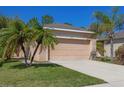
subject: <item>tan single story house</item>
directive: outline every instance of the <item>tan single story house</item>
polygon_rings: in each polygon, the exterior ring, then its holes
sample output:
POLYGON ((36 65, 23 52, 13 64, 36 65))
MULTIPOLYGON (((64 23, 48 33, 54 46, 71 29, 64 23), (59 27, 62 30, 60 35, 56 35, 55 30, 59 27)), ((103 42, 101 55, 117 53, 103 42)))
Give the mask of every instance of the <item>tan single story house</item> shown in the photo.
MULTIPOLYGON (((122 32, 116 32, 114 36, 113 44, 114 58, 115 56, 115 52, 118 48, 120 46, 124 44, 124 31, 120 31, 122 32)), ((111 46, 110 48, 110 41, 106 38, 104 36, 100 36, 102 37, 99 37, 98 41, 102 42, 103 43, 103 47, 105 51, 104 54, 104 56, 110 57, 111 53, 110 55, 111 52, 110 51, 111 46)), ((100 54, 97 56, 102 56, 100 54)))
MULTIPOLYGON (((43 53, 40 53, 40 47, 36 55, 35 54, 35 59, 36 61, 40 61, 57 60, 80 60, 89 59, 91 52, 91 51, 96 50, 96 40, 94 36, 94 33, 91 31, 87 31, 81 28, 74 27, 70 25, 64 24, 48 24, 43 27, 44 29, 48 29, 52 31, 52 32, 56 37, 58 40, 58 44, 56 45, 54 50, 52 49, 46 49, 41 52, 43 53)), ((33 47, 31 50, 32 51, 34 51, 33 47)))

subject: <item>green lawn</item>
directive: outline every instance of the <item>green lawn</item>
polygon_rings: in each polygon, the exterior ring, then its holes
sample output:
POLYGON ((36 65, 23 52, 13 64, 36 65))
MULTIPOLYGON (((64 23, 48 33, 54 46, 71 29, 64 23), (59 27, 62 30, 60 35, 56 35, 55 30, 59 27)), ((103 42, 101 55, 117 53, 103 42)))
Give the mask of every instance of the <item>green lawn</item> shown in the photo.
POLYGON ((87 75, 80 73, 64 67, 54 64, 36 64, 30 67, 25 67, 21 62, 7 61, 9 62, 4 62, 4 63, 0 68, 0 86, 12 86, 27 87, 31 86, 38 87, 55 87, 53 86, 60 87, 73 87, 90 85, 104 83, 104 81, 87 75))

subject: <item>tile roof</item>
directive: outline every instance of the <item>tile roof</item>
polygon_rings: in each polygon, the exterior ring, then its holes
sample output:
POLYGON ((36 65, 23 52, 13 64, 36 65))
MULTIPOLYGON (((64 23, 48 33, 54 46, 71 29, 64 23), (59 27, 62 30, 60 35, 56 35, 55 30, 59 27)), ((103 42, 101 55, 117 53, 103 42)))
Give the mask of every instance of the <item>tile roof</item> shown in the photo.
MULTIPOLYGON (((116 32, 114 35, 114 39, 117 39, 124 38, 124 31, 120 31, 122 32, 116 32)), ((108 39, 104 36, 98 36, 97 39, 100 40, 105 40, 108 39)))
POLYGON ((86 31, 86 29, 75 27, 70 25, 64 24, 47 24, 43 26, 46 27, 57 28, 68 29, 79 30, 86 31))
POLYGON ((119 32, 115 33, 115 38, 124 38, 124 31, 119 32))

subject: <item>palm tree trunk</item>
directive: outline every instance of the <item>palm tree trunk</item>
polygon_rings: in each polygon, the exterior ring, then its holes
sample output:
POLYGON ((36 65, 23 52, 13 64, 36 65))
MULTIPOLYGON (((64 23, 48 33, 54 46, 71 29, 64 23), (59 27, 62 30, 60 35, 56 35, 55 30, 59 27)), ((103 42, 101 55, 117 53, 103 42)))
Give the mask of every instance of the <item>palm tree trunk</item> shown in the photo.
POLYGON ((37 44, 37 45, 31 58, 30 66, 31 64, 32 66, 32 63, 34 59, 36 53, 40 45, 41 44, 37 44))
POLYGON ((113 62, 113 38, 110 39, 110 44, 111 56, 111 62, 113 62))
POLYGON ((50 46, 48 46, 48 61, 50 61, 50 46))
POLYGON ((28 66, 27 59, 27 57, 25 49, 23 44, 21 44, 21 47, 24 54, 25 62, 26 66, 28 66))

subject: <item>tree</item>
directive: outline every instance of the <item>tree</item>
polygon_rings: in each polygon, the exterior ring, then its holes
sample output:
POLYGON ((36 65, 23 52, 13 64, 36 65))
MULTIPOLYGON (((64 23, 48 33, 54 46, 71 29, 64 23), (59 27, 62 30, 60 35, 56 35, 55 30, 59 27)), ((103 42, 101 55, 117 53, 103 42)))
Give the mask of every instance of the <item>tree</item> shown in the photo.
POLYGON ((67 22, 64 23, 64 24, 72 26, 72 24, 67 22))
POLYGON ((34 33, 33 34, 33 30, 29 29, 22 20, 21 20, 17 18, 12 20, 10 21, 12 22, 10 22, 8 27, 3 29, 1 29, 0 37, 1 46, 4 46, 4 50, 2 51, 4 51, 3 56, 4 59, 8 54, 12 56, 16 51, 17 49, 21 48, 22 52, 23 50, 25 60, 25 64, 28 65, 27 60, 27 58, 25 46, 26 43, 30 42, 33 37, 34 33))
POLYGON ((122 14, 118 14, 119 8, 117 7, 113 7, 112 10, 111 14, 107 14, 99 11, 96 11, 94 14, 95 19, 96 17, 96 21, 94 25, 95 26, 97 27, 96 32, 101 33, 103 36, 103 34, 106 35, 110 42, 111 48, 110 46, 111 50, 110 48, 111 52, 111 60, 113 63, 113 42, 115 31, 120 30, 123 28, 124 24, 124 15, 122 14))
POLYGON ((48 15, 44 15, 43 17, 42 15, 42 25, 48 24, 52 24, 54 22, 54 18, 53 17, 48 15))
POLYGON ((36 47, 31 58, 31 60, 30 64, 31 66, 34 59, 36 53, 39 47, 41 48, 41 53, 43 49, 46 48, 50 48, 54 49, 54 45, 58 44, 57 43, 57 40, 55 36, 54 36, 50 30, 47 30, 43 29, 43 28, 38 21, 37 18, 34 18, 29 21, 29 26, 30 24, 31 28, 35 29, 37 31, 36 40, 36 47), (37 24, 37 26, 35 25, 33 24, 37 24))
POLYGON ((91 23, 88 29, 88 30, 93 31, 94 31, 96 35, 101 35, 102 33, 102 31, 99 31, 98 28, 99 24, 95 22, 93 23, 91 23))
POLYGON ((10 20, 8 17, 4 16, 0 16, 0 29, 5 28, 7 28, 8 24, 8 23, 10 20))

